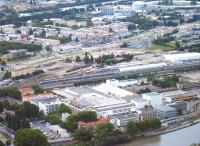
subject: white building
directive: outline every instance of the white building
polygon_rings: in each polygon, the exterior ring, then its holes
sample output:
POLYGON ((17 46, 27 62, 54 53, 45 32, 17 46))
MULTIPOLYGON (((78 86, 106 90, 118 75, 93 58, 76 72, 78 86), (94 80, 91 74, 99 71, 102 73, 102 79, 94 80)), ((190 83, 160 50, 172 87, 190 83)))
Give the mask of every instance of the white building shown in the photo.
POLYGON ((132 103, 134 104, 136 109, 139 110, 137 109, 141 109, 145 107, 145 105, 148 105, 149 104, 147 100, 142 98, 138 98, 136 99, 132 99, 131 102, 132 103))
POLYGON ((165 63, 155 63, 157 64, 152 64, 142 65, 132 66, 120 67, 118 68, 119 72, 126 72, 135 71, 144 70, 157 68, 161 68, 167 66, 167 64, 165 63))
POLYGON ((56 93, 64 95, 67 98, 62 99, 58 102, 60 102, 59 104, 63 103, 67 105, 71 108, 73 113, 77 113, 81 111, 88 110, 96 111, 99 116, 103 116, 106 117, 108 116, 120 114, 127 113, 134 111, 135 111, 135 105, 132 103, 128 102, 122 98, 109 95, 106 94, 101 90, 98 91, 92 88, 86 87, 71 87, 73 88, 62 89, 62 92, 60 88, 59 91, 60 92, 53 91, 56 93))
POLYGON ((61 96, 53 95, 40 95, 37 97, 33 98, 30 102, 35 105, 38 106, 40 111, 44 111, 42 112, 46 115, 52 112, 58 111, 60 103, 59 105, 58 100, 62 98, 61 96))
POLYGON ((52 131, 60 135, 60 137, 64 139, 65 138, 69 138, 70 136, 68 132, 67 134, 67 130, 60 127, 61 126, 55 125, 50 125, 48 128, 52 131))
POLYGON ((60 106, 57 102, 56 104, 56 101, 52 100, 54 101, 40 101, 38 104, 39 109, 41 112, 42 110, 44 114, 47 115, 50 113, 58 111, 60 106))
POLYGON ((163 102, 168 103, 174 102, 173 101, 174 97, 183 95, 188 92, 180 90, 177 90, 175 91, 165 92, 161 93, 163 101, 163 102))
POLYGON ((110 5, 106 5, 108 6, 104 6, 100 8, 101 14, 104 15, 114 15, 114 6, 110 5))
POLYGON ((167 125, 169 124, 176 123, 177 113, 176 109, 173 107, 172 107, 165 105, 160 105, 155 107, 154 106, 155 112, 156 110, 158 116, 160 119, 162 123, 167 125))
POLYGON ((110 122, 110 123, 114 124, 114 125, 119 127, 124 126, 126 126, 129 121, 133 121, 138 122, 140 119, 140 115, 135 112, 131 112, 133 113, 124 114, 116 115, 111 117, 110 122))
POLYGON ((131 96, 135 94, 131 92, 124 89, 118 88, 118 87, 103 83, 99 85, 98 85, 92 88, 95 90, 103 93, 107 95, 110 95, 115 97, 120 98, 128 96, 131 96))
POLYGON ((138 81, 133 79, 124 80, 110 79, 111 80, 106 80, 106 84, 109 85, 117 87, 126 87, 134 85, 138 83, 138 81))
POLYGON ((181 53, 179 54, 169 54, 164 56, 164 60, 169 62, 176 63, 182 63, 187 61, 191 61, 200 60, 200 53, 181 53))
POLYGON ((61 117, 62 115, 62 122, 66 122, 67 117, 71 114, 66 113, 62 113, 61 117))
POLYGON ((158 106, 162 104, 162 97, 160 93, 154 92, 149 92, 151 93, 147 93, 143 94, 143 99, 147 100, 148 104, 154 106, 152 107, 158 106))

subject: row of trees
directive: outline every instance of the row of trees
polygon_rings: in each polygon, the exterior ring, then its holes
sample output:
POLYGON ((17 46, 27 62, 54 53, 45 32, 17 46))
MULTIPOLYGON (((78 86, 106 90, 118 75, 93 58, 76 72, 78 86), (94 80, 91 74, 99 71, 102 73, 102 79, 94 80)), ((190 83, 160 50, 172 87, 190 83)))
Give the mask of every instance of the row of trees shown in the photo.
POLYGON ((24 102, 23 104, 19 105, 9 105, 6 107, 5 107, 6 109, 15 112, 13 113, 7 113, 6 116, 4 123, 8 125, 7 126, 12 129, 16 131, 17 130, 23 128, 28 128, 30 127, 29 122, 32 119, 39 118, 40 116, 39 108, 36 106, 28 102, 24 102))
POLYGON ((157 118, 152 118, 154 119, 145 120, 140 122, 136 122, 132 121, 128 122, 127 127, 127 133, 133 137, 137 134, 143 132, 159 128, 161 127, 161 123, 159 119, 157 118))
POLYGON ((161 127, 161 123, 159 119, 155 118, 157 119, 151 119, 139 122, 130 121, 127 125, 126 130, 122 132, 114 127, 113 124, 109 123, 106 123, 98 125, 96 128, 86 128, 82 127, 78 129, 76 129, 72 135, 77 141, 77 143, 72 146, 85 146, 89 145, 96 146, 110 146, 112 145, 125 143, 131 141, 136 135, 137 134, 147 131, 159 128, 161 127))
POLYGON ((35 84, 31 86, 34 91, 35 94, 39 94, 44 93, 44 89, 39 85, 37 84, 35 84))
POLYGON ((61 37, 57 36, 49 36, 48 39, 50 39, 59 40, 60 42, 60 43, 64 44, 62 43, 67 43, 71 41, 72 39, 70 34, 69 36, 65 36, 61 37))
POLYGON ((131 54, 127 53, 129 54, 124 54, 115 56, 114 54, 106 55, 99 56, 99 57, 95 59, 95 62, 98 64, 105 64, 109 65, 110 64, 114 64, 125 61, 129 61, 133 59, 133 54, 131 54))
POLYGON ((170 42, 174 40, 174 37, 170 36, 166 37, 162 36, 164 37, 161 37, 153 41, 155 42, 152 43, 159 45, 165 45, 165 44, 170 42))
POLYGON ((47 138, 40 130, 36 130, 30 129, 24 128, 26 129, 21 129, 17 131, 14 141, 14 145, 17 146, 49 146, 47 139, 47 138))
POLYGON ((42 46, 40 45, 31 44, 27 44, 16 42, 9 42, 4 41, 0 42, 0 53, 4 54, 9 52, 7 51, 10 50, 17 49, 17 50, 21 49, 25 49, 31 52, 34 52, 42 50, 42 46))
POLYGON ((9 97, 14 98, 20 100, 21 98, 21 93, 18 89, 14 87, 15 88, 4 88, 0 89, 0 97, 9 97))
POLYGON ((145 17, 136 15, 137 16, 129 17, 122 19, 122 21, 127 22, 132 22, 132 24, 129 24, 128 29, 130 30, 134 30, 138 29, 143 30, 148 30, 156 27, 157 25, 158 27, 158 23, 155 21, 145 17))
POLYGON ((173 76, 165 76, 164 79, 160 80, 156 79, 155 78, 152 82, 153 85, 158 86, 162 88, 176 87, 175 86, 177 85, 175 84, 179 82, 179 76, 175 75, 171 75, 173 76))
POLYGON ((12 78, 16 80, 24 79, 34 76, 39 75, 44 73, 44 71, 42 70, 37 70, 31 73, 29 73, 22 75, 14 77, 12 78))
POLYGON ((97 121, 97 116, 96 112, 90 111, 83 111, 81 112, 77 113, 79 114, 73 114, 69 116, 66 120, 66 124, 65 125, 67 130, 72 132, 78 128, 78 123, 79 121, 90 122, 97 121))
POLYGON ((113 124, 109 123, 106 123, 99 125, 94 129, 90 128, 90 129, 82 127, 74 131, 73 136, 78 142, 72 146, 86 146, 90 145, 95 146, 109 146, 117 144, 120 144, 131 141, 131 136, 126 133, 114 128, 113 124))

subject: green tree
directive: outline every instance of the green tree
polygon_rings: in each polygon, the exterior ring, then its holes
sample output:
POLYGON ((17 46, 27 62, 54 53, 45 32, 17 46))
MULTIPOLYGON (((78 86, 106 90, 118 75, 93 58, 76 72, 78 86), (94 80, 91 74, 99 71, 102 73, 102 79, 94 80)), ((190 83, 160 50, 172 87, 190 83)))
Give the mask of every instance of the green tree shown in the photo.
POLYGON ((113 134, 114 127, 113 124, 109 123, 103 123, 105 124, 101 124, 96 127, 96 134, 99 135, 103 136, 103 135, 107 136, 105 135, 109 135, 113 134))
POLYGON ((50 123, 54 125, 54 124, 58 124, 61 123, 61 116, 57 113, 51 113, 49 114, 45 116, 44 115, 44 119, 48 121, 50 123))
POLYGON ((0 142, 0 146, 5 146, 5 145, 1 140, 0 142))
POLYGON ((27 145, 34 146, 49 146, 49 144, 48 144, 46 136, 44 136, 42 132, 38 130, 28 129, 21 129, 17 131, 14 141, 15 146, 29 146, 27 145))
POLYGON ((0 97, 8 97, 15 98, 19 100, 21 100, 21 93, 18 89, 14 87, 15 88, 4 88, 0 89, 0 97))
POLYGON ((127 123, 126 130, 127 128, 127 133, 133 137, 135 136, 138 131, 138 129, 136 123, 134 121, 130 121, 127 123))
POLYGON ((3 80, 8 79, 12 78, 11 77, 11 72, 7 71, 6 72, 3 77, 3 80))
POLYGON ((71 114, 72 112, 69 106, 66 105, 62 103, 59 108, 59 112, 60 114, 63 113, 67 113, 71 114))
POLYGON ((181 46, 179 41, 175 41, 175 45, 176 49, 179 49, 181 46))
POLYGON ((87 129, 87 128, 82 127, 80 128, 79 128, 76 130, 75 131, 73 134, 73 136, 76 140, 81 141, 90 141, 93 135, 91 131, 93 131, 91 129, 87 129))
POLYGON ((79 120, 77 115, 70 115, 66 120, 66 129, 71 132, 72 132, 78 128, 78 124, 77 123, 79 120))
POLYGON ((79 121, 90 122, 97 121, 97 116, 96 112, 92 111, 81 111, 83 112, 79 112, 77 116, 78 116, 79 121))
POLYGON ((44 93, 44 89, 40 86, 36 84, 34 85, 32 85, 32 87, 34 91, 35 94, 39 94, 44 93))
POLYGON ((1 65, 5 66, 7 64, 5 60, 2 60, 1 63, 1 65))
POLYGON ((0 112, 3 112, 4 107, 4 103, 2 102, 0 102, 0 112))
POLYGON ((96 112, 92 111, 83 111, 81 112, 80 112, 77 114, 70 115, 66 120, 66 126, 67 130, 71 131, 72 132, 78 128, 78 123, 79 121, 90 122, 97 121, 97 116, 96 112))

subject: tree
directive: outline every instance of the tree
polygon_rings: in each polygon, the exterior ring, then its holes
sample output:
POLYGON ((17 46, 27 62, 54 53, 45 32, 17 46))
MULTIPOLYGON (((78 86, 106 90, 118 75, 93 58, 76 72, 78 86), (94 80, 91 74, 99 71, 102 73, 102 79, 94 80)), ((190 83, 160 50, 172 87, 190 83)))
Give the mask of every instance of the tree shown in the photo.
POLYGON ((31 102, 25 102, 21 105, 20 106, 18 110, 16 110, 16 115, 17 115, 22 118, 25 119, 29 118, 27 119, 38 118, 39 116, 39 110, 38 106, 35 105, 30 103, 31 102))
POLYGON ((138 131, 138 129, 135 122, 134 121, 130 121, 127 123, 126 130, 127 128, 127 133, 133 137, 135 136, 135 135, 138 131))
POLYGON ((1 63, 1 65, 6 66, 6 64, 7 64, 5 60, 2 60, 1 63))
POLYGON ((81 141, 90 141, 93 135, 91 131, 91 129, 87 129, 87 128, 82 127, 76 130, 75 131, 73 134, 73 136, 76 140, 81 141))
POLYGON ((11 77, 11 72, 7 71, 6 72, 3 77, 3 80, 8 79, 12 78, 11 77))
POLYGON ((15 98, 20 100, 21 98, 21 93, 18 89, 14 87, 15 88, 4 88, 0 89, 0 97, 8 97, 15 98))
POLYGON ((81 111, 83 112, 79 112, 77 116, 78 116, 79 121, 90 122, 97 121, 97 116, 96 112, 92 111, 81 111))
POLYGON ((15 146, 29 146, 27 145, 34 146, 49 146, 49 144, 48 144, 46 136, 42 134, 44 133, 40 132, 42 131, 30 129, 26 128, 27 129, 21 129, 17 131, 14 141, 15 146))
POLYGON ((83 111, 81 112, 77 113, 79 114, 73 114, 69 116, 66 120, 66 126, 67 130, 71 131, 72 132, 78 128, 78 123, 79 121, 90 122, 97 121, 97 116, 96 112, 92 111, 83 111))
POLYGON ((197 4, 196 0, 191 0, 191 5, 197 5, 197 4))
POLYGON ((180 47, 180 42, 179 41, 175 41, 176 50, 177 48, 178 50, 181 46, 180 47))
POLYGON ((4 107, 4 103, 2 102, 0 102, 0 112, 3 112, 4 107))
POLYGON ((5 146, 5 145, 1 140, 0 142, 0 146, 5 146))
POLYGON ((59 114, 57 113, 51 113, 47 115, 43 118, 50 123, 51 125, 52 123, 52 125, 61 123, 61 119, 60 121, 61 118, 59 114))
POLYGON ((113 124, 109 123, 103 123, 105 124, 101 124, 96 127, 96 134, 99 135, 104 136, 108 135, 112 135, 113 133, 114 128, 113 124))
POLYGON ((90 59, 88 55, 88 52, 85 52, 85 56, 84 59, 83 59, 85 64, 89 64, 90 63, 90 59))
POLYGON ((78 128, 78 124, 77 123, 79 120, 77 115, 70 115, 66 120, 66 125, 65 125, 67 130, 71 132, 72 132, 78 128))
POLYGON ((39 94, 44 93, 44 89, 40 86, 36 84, 34 85, 32 85, 32 87, 34 91, 35 94, 39 94))
POLYGON ((62 103, 59 108, 59 112, 60 114, 63 113, 67 113, 71 114, 72 112, 69 106, 68 106, 63 103, 62 103))
POLYGON ((77 62, 81 62, 82 61, 80 57, 81 56, 76 56, 75 62, 76 61, 77 62))

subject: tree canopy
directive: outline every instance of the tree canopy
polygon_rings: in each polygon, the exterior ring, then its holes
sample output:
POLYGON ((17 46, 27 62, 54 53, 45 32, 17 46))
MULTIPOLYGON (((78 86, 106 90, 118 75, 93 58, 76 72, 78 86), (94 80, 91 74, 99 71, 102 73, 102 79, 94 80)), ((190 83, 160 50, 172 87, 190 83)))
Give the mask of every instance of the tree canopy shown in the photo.
POLYGON ((27 129, 21 129, 17 131, 14 141, 15 146, 30 146, 28 145, 33 146, 49 146, 49 144, 48 144, 46 136, 44 136, 42 132, 38 130, 36 130, 25 128, 27 129))
POLYGON ((62 103, 63 104, 60 104, 59 111, 60 115, 62 113, 67 113, 71 114, 72 112, 69 106, 66 105, 62 103))

